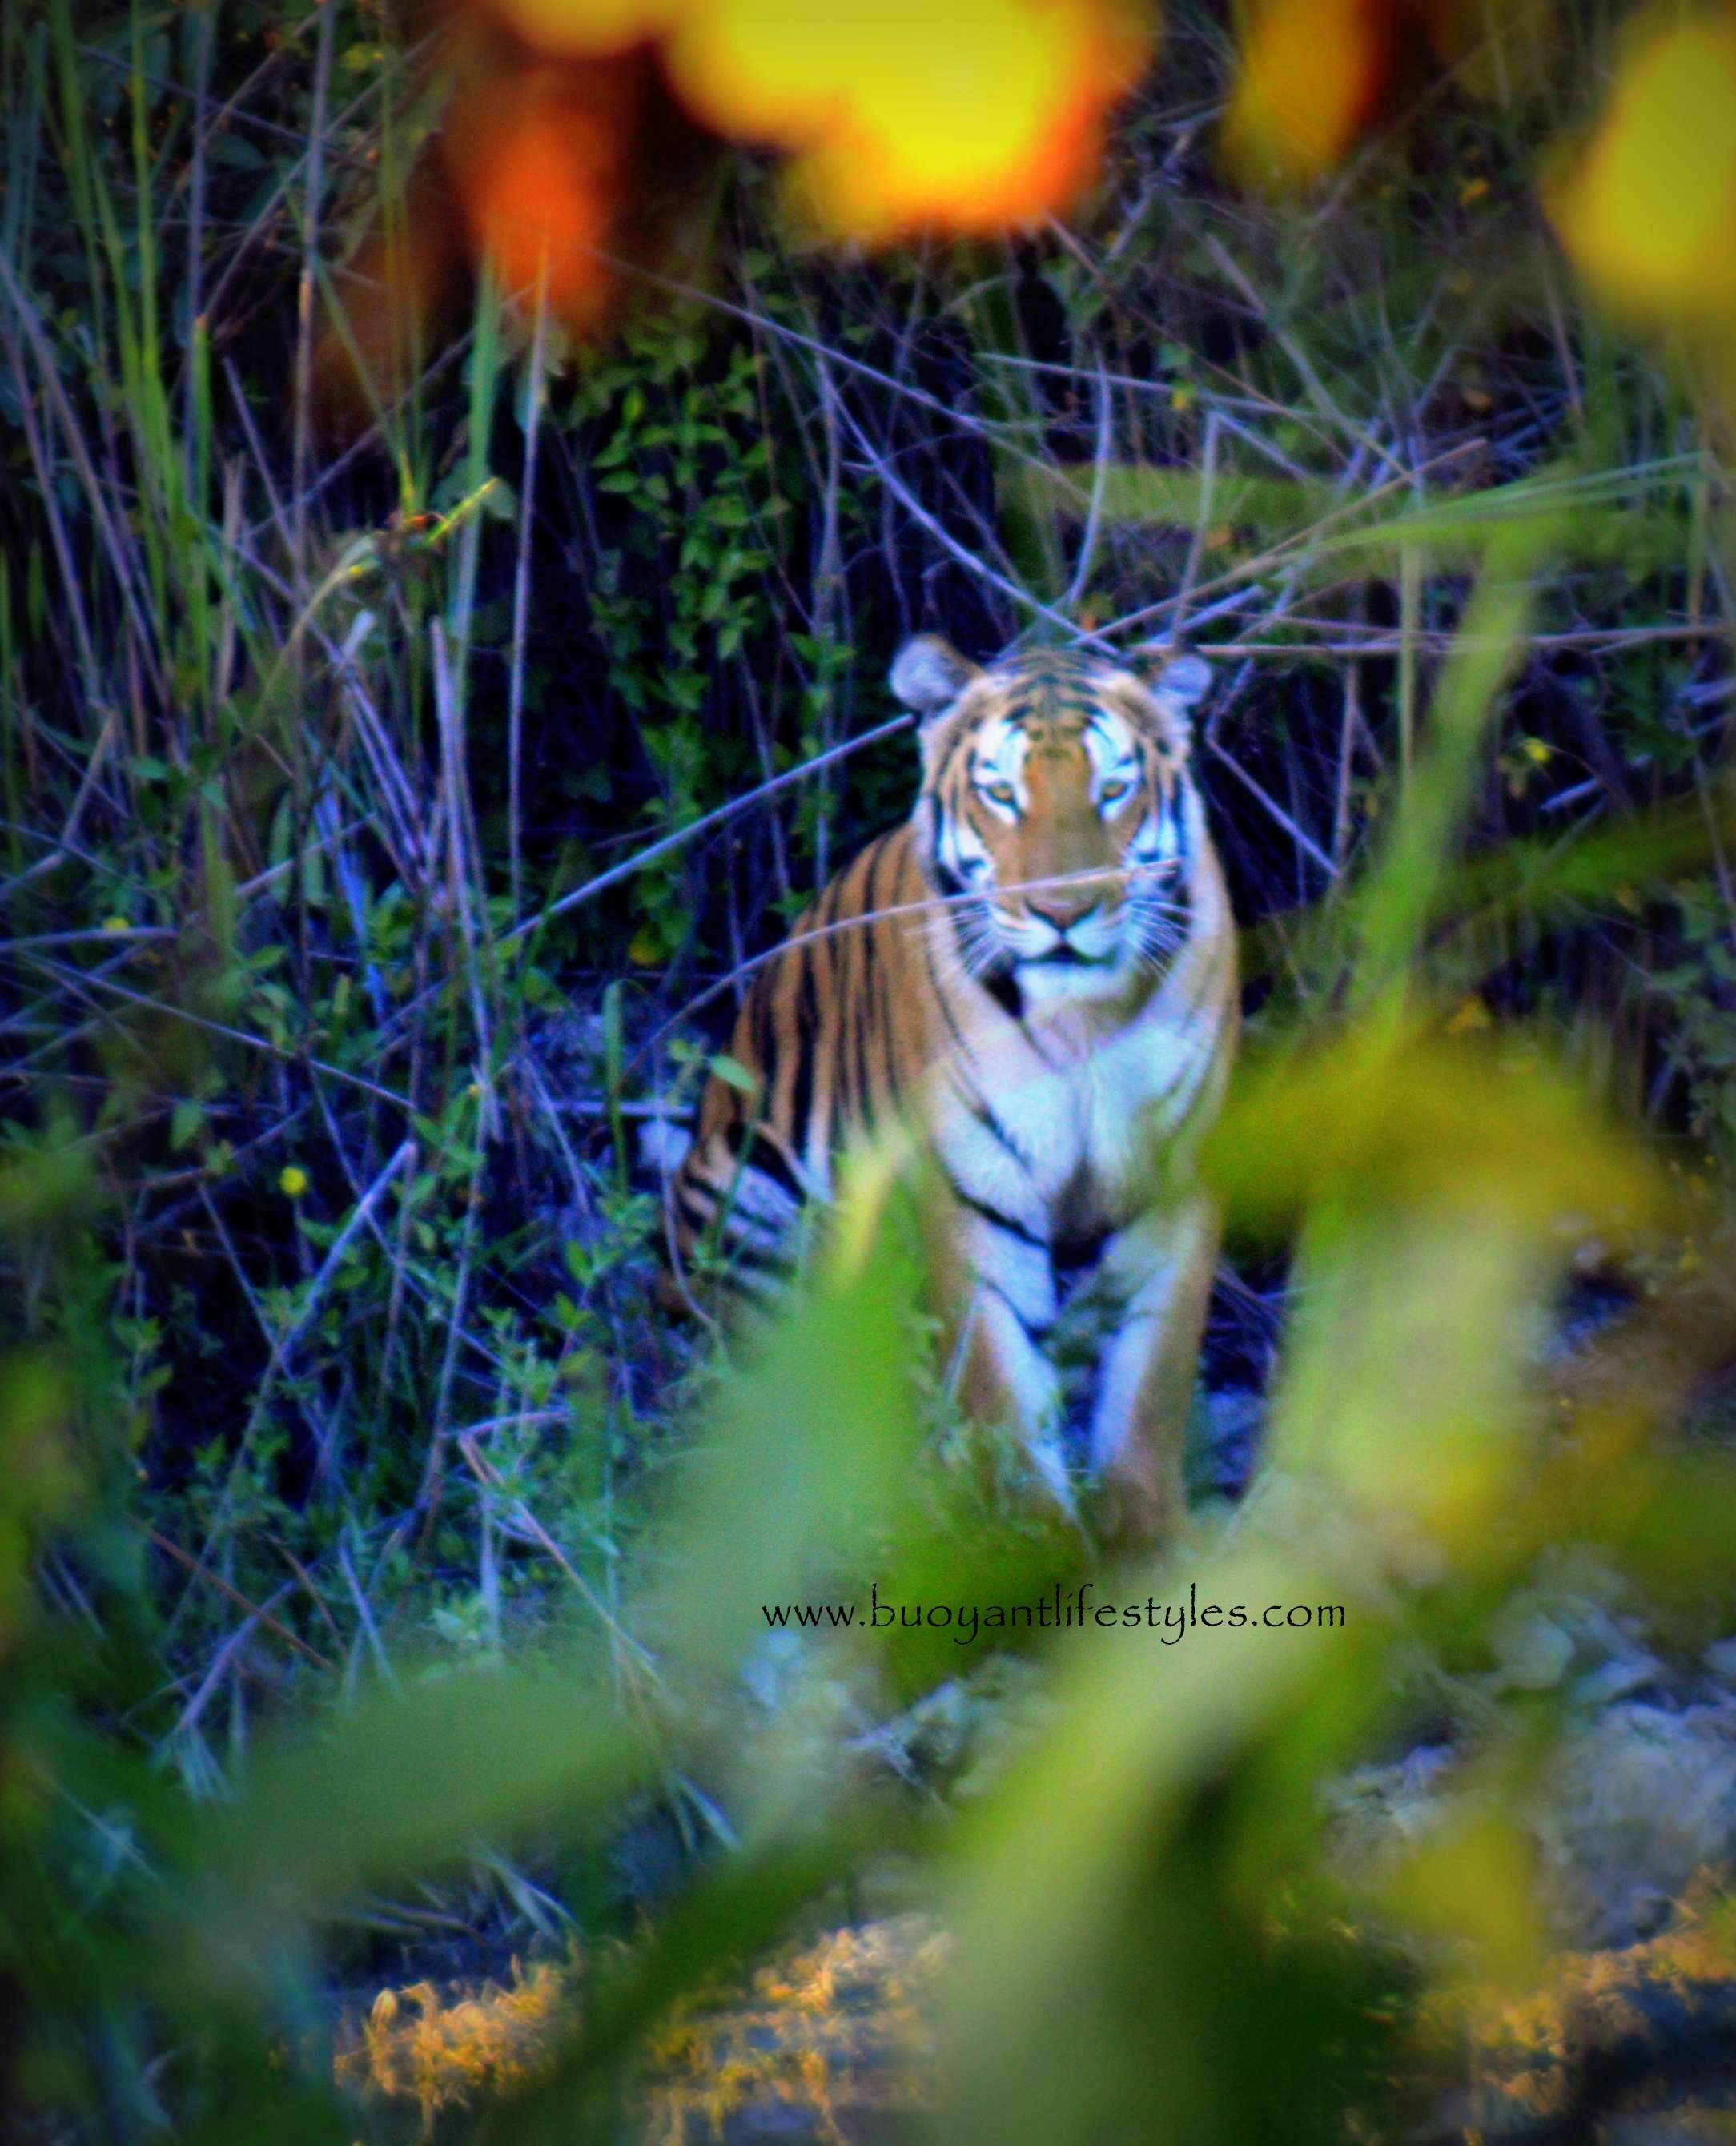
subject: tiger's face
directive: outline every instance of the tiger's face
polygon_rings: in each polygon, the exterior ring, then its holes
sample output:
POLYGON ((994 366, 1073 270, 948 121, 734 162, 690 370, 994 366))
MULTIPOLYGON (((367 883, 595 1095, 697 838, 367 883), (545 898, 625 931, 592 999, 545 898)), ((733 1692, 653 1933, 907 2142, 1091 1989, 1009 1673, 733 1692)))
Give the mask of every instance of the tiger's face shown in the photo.
POLYGON ((1200 804, 1187 771, 1189 707, 1204 694, 1210 674, 1199 657, 1175 657, 1149 676, 1083 651, 1016 654, 981 670, 935 636, 909 642, 892 668, 894 692, 922 716, 924 860, 966 968, 997 996, 1038 1005, 1122 996, 1141 978, 1158 976, 1188 935, 1188 859, 1205 837, 1200 804))

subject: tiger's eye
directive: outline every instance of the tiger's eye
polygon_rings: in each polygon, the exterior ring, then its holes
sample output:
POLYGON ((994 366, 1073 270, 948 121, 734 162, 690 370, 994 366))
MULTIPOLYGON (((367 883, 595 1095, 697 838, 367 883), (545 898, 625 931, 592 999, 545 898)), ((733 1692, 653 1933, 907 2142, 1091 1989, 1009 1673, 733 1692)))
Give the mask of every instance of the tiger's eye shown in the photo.
POLYGON ((990 783, 985 786, 985 794, 994 802, 1003 805, 1012 805, 1015 799, 1015 792, 1011 784, 1004 781, 990 783))
POLYGON ((1115 801, 1127 795, 1131 786, 1128 781, 1117 779, 1104 783, 1100 794, 1100 801, 1106 803, 1115 801))

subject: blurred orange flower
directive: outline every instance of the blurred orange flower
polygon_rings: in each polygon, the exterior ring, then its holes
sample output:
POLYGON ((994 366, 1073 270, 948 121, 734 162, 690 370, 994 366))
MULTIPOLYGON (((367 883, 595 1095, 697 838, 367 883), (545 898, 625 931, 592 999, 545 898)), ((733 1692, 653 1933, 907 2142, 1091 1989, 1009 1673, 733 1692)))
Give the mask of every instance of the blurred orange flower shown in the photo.
POLYGON ((684 220, 700 196, 720 145, 672 99, 644 32, 650 0, 445 0, 438 8, 450 84, 443 127, 427 142, 400 196, 389 201, 349 267, 340 273, 343 317, 328 315, 316 356, 323 417, 330 430, 354 431, 408 387, 442 338, 457 330, 465 302, 466 265, 486 260, 505 296, 531 305, 545 292, 551 315, 571 335, 593 335, 613 321, 624 299, 627 267, 678 265, 684 220), (512 22, 566 36, 564 57, 530 44, 512 22), (579 22, 592 49, 578 53, 579 22))
POLYGON ((546 293, 551 312, 571 333, 592 334, 612 319, 624 296, 621 264, 665 264, 723 142, 745 141, 786 155, 791 205, 825 236, 880 243, 920 231, 975 234, 1007 229, 1065 207, 1095 175, 1109 108, 1139 79, 1155 42, 1155 0, 888 0, 871 7, 817 0, 422 0, 437 25, 451 84, 445 125, 345 276, 347 317, 328 324, 317 355, 322 396, 332 422, 352 427, 407 384, 461 293, 461 255, 486 262, 509 297, 546 293))
MULTIPOLYGON (((486 259, 509 295, 542 292, 569 332, 592 333, 611 319, 624 295, 621 263, 662 263, 726 141, 748 142, 783 154, 791 203, 823 235, 880 243, 921 232, 980 234, 1018 227, 1065 207, 1095 174, 1110 111, 1149 65, 1158 29, 1155 0, 885 0, 870 7, 806 0, 422 0, 441 24, 453 83, 446 126, 412 175, 407 199, 363 247, 349 280, 357 310, 322 346, 322 377, 357 408, 404 382, 461 282, 458 255, 486 259)), ((1736 16, 1725 11, 1654 24, 1624 68, 1609 113, 1550 203, 1559 230, 1590 281, 1632 309, 1697 318, 1736 317, 1736 16)), ((1247 31, 1220 142, 1229 168, 1251 185, 1309 185, 1335 168, 1368 130, 1394 114, 1399 90, 1444 70, 1470 93, 1509 100, 1534 89, 1549 65, 1556 0, 1247 0, 1247 31)), ((1462 207, 1489 189, 1480 175, 1460 185, 1462 207)))
POLYGON ((1093 174, 1106 110, 1133 84, 1149 57, 1156 27, 1150 7, 1131 0, 893 0, 871 8, 807 0, 453 0, 455 22, 469 17, 528 47, 539 59, 583 63, 654 45, 667 84, 696 120, 719 136, 777 148, 793 156, 792 195, 831 233, 879 242, 920 227, 974 232, 1004 228, 1065 206, 1093 174))
POLYGON ((642 64, 628 56, 576 66, 550 63, 491 72, 460 87, 449 112, 444 144, 446 163, 474 251, 487 258, 504 292, 535 292, 544 277, 551 311, 574 332, 585 332, 601 324, 615 299, 615 274, 601 259, 632 177, 632 151, 646 82, 642 64))
POLYGON ((1254 16, 1222 137, 1223 153, 1235 175, 1248 183, 1306 184, 1339 164, 1379 107, 1393 62, 1395 8, 1379 0, 1270 0, 1254 16))

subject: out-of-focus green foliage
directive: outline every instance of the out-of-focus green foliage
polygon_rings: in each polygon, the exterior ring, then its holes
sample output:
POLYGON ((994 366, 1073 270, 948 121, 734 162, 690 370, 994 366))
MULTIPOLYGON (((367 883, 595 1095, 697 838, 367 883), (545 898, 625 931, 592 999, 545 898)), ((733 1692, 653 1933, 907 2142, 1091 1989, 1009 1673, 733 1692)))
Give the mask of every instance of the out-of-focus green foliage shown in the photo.
POLYGON ((518 2096, 442 2109, 458 2137, 629 2136, 663 2035, 791 1934, 914 1901, 957 1938, 932 2007, 945 2049, 938 2136, 1038 2142, 1339 2136, 1429 2121, 1444 2073, 1423 2028, 1479 1983, 1529 1987, 1554 1928, 1532 1819, 1579 1717, 1549 1677, 1489 1689, 1569 1552, 1685 1654, 1736 1622, 1736 1459, 1707 1385, 1736 1348, 1728 1166, 1736 1119, 1736 956, 1730 942, 1727 479, 1691 382, 1610 338, 1527 222, 1534 163, 1612 48, 1604 9, 1574 11, 1549 80, 1491 107, 1442 87, 1327 201, 1251 204, 1195 148, 1231 59, 1213 11, 1170 7, 1167 71, 1126 116, 1095 208, 1039 239, 841 265, 787 247, 750 169, 718 207, 711 287, 651 303, 611 347, 567 359, 483 289, 455 345, 357 447, 321 437, 307 389, 318 307, 353 305, 337 257, 414 157, 426 111, 406 56, 375 7, 0 7, 0 2096, 52 2140, 392 2139, 421 2119, 333 2089, 333 2022, 378 1990, 558 1960, 573 2014, 518 2096), (827 761, 890 717, 877 673, 904 630, 937 624, 973 647, 1073 623, 1195 639, 1220 681, 1198 748, 1260 994, 1241 1079, 1210 1157, 1240 1259, 1295 1253, 1263 1461, 1252 1492, 1150 1570, 1108 1573, 968 1466, 932 1379, 894 1158, 870 1158, 803 1295, 733 1363, 673 1335, 647 1305, 660 1201, 636 1138, 691 1102, 716 1001, 852 841, 905 809, 910 739, 827 761), (1348 1849, 1335 1793, 1449 1714, 1458 1764, 1428 1825, 1348 1849), (765 1632, 771 1601, 1037 1608, 1084 1590, 1140 1623, 765 1632), (1632 1300, 1591 1345, 1554 1346, 1566 1284, 1616 1270, 1632 1300))

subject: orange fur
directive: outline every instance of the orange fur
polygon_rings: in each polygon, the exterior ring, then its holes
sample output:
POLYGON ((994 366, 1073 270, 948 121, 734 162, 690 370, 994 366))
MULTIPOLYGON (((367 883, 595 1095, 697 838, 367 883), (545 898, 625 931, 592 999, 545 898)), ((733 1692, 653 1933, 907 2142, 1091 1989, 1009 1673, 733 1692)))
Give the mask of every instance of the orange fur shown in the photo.
POLYGON ((923 1137, 938 1190, 929 1207, 931 1284, 969 1415, 1015 1431, 1047 1493, 1070 1507, 1071 1485, 1058 1441, 1060 1389, 1044 1345, 1063 1310, 1100 1319, 1105 1339, 1088 1460, 1112 1527, 1145 1539, 1168 1533, 1181 1519, 1180 1441, 1215 1256, 1216 1220, 1191 1178, 1191 1155, 1220 1100, 1238 1031, 1237 968, 1228 896, 1188 770, 1187 705, 1204 687, 1204 666, 1190 658, 1153 677, 1084 654, 1013 656, 983 671, 926 638, 900 656, 894 689, 921 714, 922 785, 910 819, 870 844, 823 891, 746 992, 729 1049, 759 1085, 752 1095, 714 1075, 703 1092, 695 1140, 671 1188, 671 1243, 677 1264, 715 1238, 747 1293, 769 1295, 787 1266, 801 1205, 831 1195, 836 1157, 851 1140, 900 1118, 923 1137))

